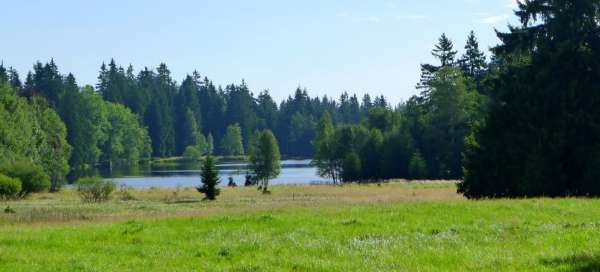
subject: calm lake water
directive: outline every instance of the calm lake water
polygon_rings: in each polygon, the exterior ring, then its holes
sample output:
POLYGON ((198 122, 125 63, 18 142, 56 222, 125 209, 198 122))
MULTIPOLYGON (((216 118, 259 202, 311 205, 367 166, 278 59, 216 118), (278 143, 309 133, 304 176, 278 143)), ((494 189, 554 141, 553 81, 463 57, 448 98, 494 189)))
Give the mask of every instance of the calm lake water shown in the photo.
MULTIPOLYGON (((142 166, 116 169, 109 173, 104 171, 100 173, 103 177, 115 181, 118 185, 122 185, 135 188, 164 187, 162 188, 188 187, 198 186, 200 183, 200 163, 173 163, 169 164, 146 166, 142 166)), ((284 184, 316 184, 331 183, 331 180, 323 178, 317 175, 316 168, 310 165, 311 160, 284 160, 281 164, 281 174, 270 182, 271 185, 284 184)), ((245 181, 245 176, 248 172, 247 164, 243 162, 229 162, 227 163, 221 163, 217 165, 222 186, 227 185, 230 176, 238 186, 243 186, 245 181)))

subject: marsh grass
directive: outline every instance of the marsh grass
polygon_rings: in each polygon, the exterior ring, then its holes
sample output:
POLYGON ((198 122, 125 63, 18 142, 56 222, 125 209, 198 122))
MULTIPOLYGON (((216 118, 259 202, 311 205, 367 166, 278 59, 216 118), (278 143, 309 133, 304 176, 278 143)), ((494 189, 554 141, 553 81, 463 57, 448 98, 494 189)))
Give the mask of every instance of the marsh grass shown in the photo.
MULTIPOLYGON (((5 271, 594 271, 599 267, 600 221, 600 199, 544 199, 468 201, 456 194, 454 183, 387 183, 380 185, 320 186, 275 186, 271 195, 263 195, 254 188, 226 188, 216 202, 165 202, 165 197, 175 190, 155 189, 130 191, 136 200, 126 201, 115 199, 103 204, 81 204, 73 192, 67 191, 51 195, 34 195, 25 201, 9 203, 17 213, 3 214, 0 229, 0 270, 5 271)), ((179 199, 198 199, 202 197, 192 188, 182 188, 176 192, 179 199)))
POLYGON ((308 206, 312 205, 323 206, 334 206, 404 201, 445 200, 461 200, 462 196, 455 194, 455 185, 451 182, 413 183, 393 182, 380 185, 346 185, 342 186, 324 185, 298 186, 274 186, 271 194, 262 194, 253 187, 225 188, 217 201, 211 202, 201 201, 203 196, 193 188, 155 188, 143 189, 121 188, 114 193, 115 197, 104 203, 82 203, 75 190, 67 189, 57 193, 34 194, 24 200, 3 202, 0 205, 9 206, 16 212, 11 214, 6 213, 0 214, 0 225, 30 223, 39 224, 76 221, 101 221, 124 220, 131 218, 140 218, 218 214, 224 212, 247 212, 308 206))

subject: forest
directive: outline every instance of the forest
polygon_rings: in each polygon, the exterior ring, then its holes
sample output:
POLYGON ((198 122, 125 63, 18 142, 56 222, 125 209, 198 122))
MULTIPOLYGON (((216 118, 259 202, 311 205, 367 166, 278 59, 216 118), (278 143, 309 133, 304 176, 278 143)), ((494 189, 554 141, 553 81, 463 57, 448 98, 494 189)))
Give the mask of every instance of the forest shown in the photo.
POLYGON ((248 153, 252 136, 258 131, 271 130, 277 140, 282 156, 289 158, 313 158, 320 175, 331 178, 335 182, 371 182, 397 178, 462 180, 458 190, 469 197, 488 197, 550 195, 599 195, 600 188, 595 181, 600 174, 596 165, 600 161, 598 95, 594 88, 600 75, 599 41, 596 4, 541 4, 536 1, 520 5, 518 13, 521 25, 497 34, 501 44, 491 49, 489 58, 479 46, 475 33, 470 32, 463 50, 454 47, 452 40, 443 33, 431 51, 437 63, 421 64, 421 79, 416 87, 418 94, 397 105, 390 105, 383 96, 357 96, 345 92, 339 97, 310 97, 307 90, 299 87, 285 100, 277 104, 266 89, 255 93, 244 82, 221 87, 194 70, 179 83, 173 79, 166 63, 136 71, 132 65, 122 66, 113 61, 100 65, 97 86, 79 86, 73 74, 62 74, 53 59, 46 63, 37 62, 23 79, 14 68, 0 66, 1 160, 7 162, 25 160, 43 167, 51 180, 53 190, 58 190, 70 171, 123 163, 136 163, 153 158, 208 155, 241 156, 248 153))

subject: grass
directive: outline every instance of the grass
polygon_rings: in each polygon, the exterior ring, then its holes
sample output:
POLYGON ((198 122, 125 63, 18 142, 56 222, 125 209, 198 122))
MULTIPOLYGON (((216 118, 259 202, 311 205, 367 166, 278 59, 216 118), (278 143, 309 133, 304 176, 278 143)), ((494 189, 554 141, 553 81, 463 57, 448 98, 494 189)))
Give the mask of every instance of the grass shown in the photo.
POLYGON ((541 199, 468 201, 456 194, 453 183, 436 182, 432 183, 396 183, 362 186, 274 186, 271 195, 262 195, 252 188, 225 189, 217 202, 199 202, 199 194, 192 189, 166 190, 154 189, 129 192, 136 200, 123 201, 118 198, 103 204, 81 204, 73 192, 36 195, 24 201, 8 203, 17 213, 0 215, 0 270, 5 271, 544 271, 600 271, 600 234, 600 199, 541 199))

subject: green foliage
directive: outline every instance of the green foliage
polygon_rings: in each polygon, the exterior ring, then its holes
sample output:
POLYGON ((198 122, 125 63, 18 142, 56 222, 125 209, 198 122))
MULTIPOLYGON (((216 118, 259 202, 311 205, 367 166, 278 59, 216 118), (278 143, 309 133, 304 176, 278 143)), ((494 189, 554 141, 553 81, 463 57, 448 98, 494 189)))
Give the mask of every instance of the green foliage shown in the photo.
POLYGON ((361 161, 358 155, 354 152, 349 152, 345 157, 343 163, 343 167, 342 180, 345 182, 351 182, 360 180, 361 176, 361 161))
POLYGON ((202 152, 195 146, 187 146, 183 154, 184 158, 185 158, 188 160, 192 160, 197 161, 201 159, 202 157, 202 152))
POLYGON ((566 196, 600 196, 600 121, 598 82, 600 75, 600 49, 598 40, 599 1, 564 1, 534 0, 522 2, 517 13, 521 21, 521 26, 510 28, 508 33, 497 33, 502 43, 494 49, 496 62, 494 72, 486 82, 486 87, 490 89, 490 100, 487 115, 473 135, 466 139, 467 147, 465 154, 465 177, 458 190, 470 198, 497 197, 566 196))
POLYGON ((438 70, 430 82, 430 86, 424 99, 424 103, 420 105, 426 110, 422 117, 423 132, 421 144, 421 149, 428 163, 430 176, 445 179, 460 179, 462 175, 462 153, 464 149, 464 138, 471 132, 473 123, 480 118, 479 108, 480 98, 471 81, 463 76, 462 72, 458 68, 449 67, 438 70))
POLYGON ((48 107, 43 99, 34 98, 29 101, 16 95, 11 86, 6 83, 0 86, 0 132, 0 163, 20 161, 25 160, 30 161, 34 164, 42 166, 44 171, 51 178, 51 188, 54 192, 59 189, 69 171, 68 160, 72 149, 66 140, 66 130, 64 124, 54 110, 48 107))
POLYGON ((114 182, 109 180, 105 180, 100 177, 83 177, 76 180, 77 191, 82 201, 87 202, 97 202, 95 203, 104 202, 109 200, 111 193, 115 190, 116 186, 114 182))
POLYGON ((57 113, 46 105, 44 100, 40 99, 33 99, 33 105, 37 110, 38 120, 40 120, 40 125, 43 132, 44 144, 40 146, 40 163, 44 168, 49 177, 51 182, 50 191, 55 192, 59 190, 66 181, 66 176, 70 170, 68 162, 70 157, 72 148, 68 143, 66 138, 67 132, 65 125, 57 113))
POLYGON ((50 178, 44 171, 43 167, 27 162, 20 161, 18 162, 0 164, 0 173, 1 173, 9 177, 19 179, 21 183, 21 191, 18 192, 20 197, 24 197, 31 193, 47 191, 51 185, 50 178))
POLYGON ((333 139, 334 129, 332 121, 328 112, 325 112, 319 121, 316 126, 316 137, 312 142, 315 147, 316 152, 313 161, 317 168, 318 174, 323 177, 330 177, 333 181, 335 185, 341 178, 338 174, 342 166, 339 161, 334 159, 334 144, 333 139))
POLYGON ((427 167, 426 162, 419 151, 416 151, 412 156, 409 163, 408 170, 408 175, 410 179, 416 180, 423 179, 427 177, 427 167))
POLYGON ((220 182, 215 162, 213 157, 209 155, 204 160, 201 167, 201 181, 202 185, 196 188, 198 192, 205 194, 205 199, 210 200, 215 200, 220 193, 220 189, 217 187, 220 182))
POLYGON ((221 141, 221 151, 222 155, 229 156, 233 156, 244 155, 244 150, 242 140, 242 132, 239 124, 236 123, 227 127, 227 130, 221 141))
POLYGON ((102 152, 101 159, 110 164, 117 162, 123 162, 129 164, 135 164, 143 158, 149 157, 150 149, 150 140, 145 129, 140 126, 137 116, 128 109, 122 105, 114 103, 106 102, 104 105, 107 116, 106 140, 101 147, 102 152))
POLYGON ((212 135, 212 134, 209 133, 206 139, 206 147, 205 154, 212 155, 214 152, 214 139, 212 135))
POLYGON ((8 199, 17 197, 22 190, 22 185, 21 181, 17 178, 13 178, 6 176, 1 173, 0 174, 0 199, 8 199))
POLYGON ((263 189, 263 192, 268 192, 268 186, 269 180, 278 176, 281 170, 280 161, 281 157, 277 140, 270 130, 264 130, 266 131, 257 132, 250 143, 250 168, 259 182, 259 189, 263 189))

